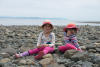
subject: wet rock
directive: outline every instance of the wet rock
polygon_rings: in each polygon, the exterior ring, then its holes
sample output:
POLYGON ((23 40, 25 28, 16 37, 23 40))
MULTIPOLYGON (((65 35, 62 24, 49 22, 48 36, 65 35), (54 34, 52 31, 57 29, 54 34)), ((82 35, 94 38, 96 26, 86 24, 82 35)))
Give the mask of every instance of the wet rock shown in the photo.
POLYGON ((86 50, 86 46, 81 46, 79 47, 83 50, 86 50))
POLYGON ((98 43, 95 43, 93 44, 97 46, 96 47, 100 48, 100 43, 96 42, 98 43))
POLYGON ((17 67, 17 65, 13 64, 10 62, 9 63, 5 63, 3 67, 17 67))
POLYGON ((95 63, 100 64, 100 56, 95 56, 92 58, 92 62, 95 63))
POLYGON ((97 37, 93 35, 87 37, 89 38, 87 39, 92 40, 98 40, 98 37, 97 37))
POLYGON ((76 62, 72 61, 71 61, 66 63, 63 65, 66 67, 70 67, 76 62))
POLYGON ((60 65, 56 63, 54 63, 52 67, 66 67, 62 64, 60 64, 60 65))
POLYGON ((4 43, 6 41, 4 40, 0 40, 0 43, 4 43))
POLYGON ((26 60, 20 60, 19 63, 21 65, 25 65, 26 64, 26 60))
POLYGON ((14 55, 16 52, 16 50, 12 48, 8 47, 9 48, 2 49, 0 52, 1 53, 8 53, 10 55, 14 55))
POLYGON ((43 56, 44 60, 46 58, 51 58, 52 60, 53 56, 51 54, 47 54, 43 56))
POLYGON ((96 64, 93 64, 93 67, 100 67, 100 65, 96 64))
POLYGON ((61 64, 65 64, 71 62, 71 60, 69 59, 57 59, 57 63, 61 64))
POLYGON ((20 48, 20 52, 24 52, 30 50, 30 47, 21 46, 23 47, 20 48))
POLYGON ((2 63, 0 63, 0 67, 4 67, 4 64, 2 63))
POLYGON ((23 59, 19 61, 19 65, 34 65, 35 64, 32 60, 28 59, 23 60, 25 59, 23 59))
POLYGON ((38 62, 43 66, 44 66, 52 63, 53 61, 54 60, 50 58, 47 58, 43 59, 40 61, 38 62))
POLYGON ((84 63, 83 61, 82 67, 94 67, 92 66, 93 64, 93 63, 86 61, 84 63))
POLYGON ((20 67, 26 67, 24 66, 17 66, 20 67))
POLYGON ((10 61, 12 61, 8 58, 3 58, 5 59, 1 59, 0 62, 1 63, 6 63, 10 61))
POLYGON ((83 64, 82 60, 78 61, 77 60, 77 64, 82 65, 83 64))
POLYGON ((91 52, 94 52, 95 54, 96 50, 94 49, 90 49, 87 51, 91 52))
POLYGON ((79 52, 75 54, 70 58, 74 61, 85 60, 87 60, 88 56, 88 53, 86 52, 79 52))
POLYGON ((36 63, 32 61, 33 60, 27 59, 26 60, 26 64, 29 65, 34 65, 36 63))
POLYGON ((91 49, 95 49, 96 47, 96 45, 92 44, 90 45, 86 45, 86 49, 88 50, 91 49))
POLYGON ((83 67, 80 65, 73 65, 70 67, 83 67))
POLYGON ((34 48, 34 45, 32 44, 29 44, 21 46, 20 51, 21 52, 27 51, 34 48))
POLYGON ((0 56, 4 57, 2 58, 7 58, 11 56, 7 53, 0 53, 0 56))
POLYGON ((100 48, 96 48, 96 51, 100 53, 100 48))

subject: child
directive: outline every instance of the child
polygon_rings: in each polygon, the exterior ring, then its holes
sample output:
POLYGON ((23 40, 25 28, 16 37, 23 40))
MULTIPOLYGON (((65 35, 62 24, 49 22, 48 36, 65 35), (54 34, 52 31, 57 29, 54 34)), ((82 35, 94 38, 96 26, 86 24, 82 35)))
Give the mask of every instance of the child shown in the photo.
POLYGON ((55 34, 51 31, 53 30, 53 26, 50 21, 45 21, 41 27, 42 27, 43 30, 44 31, 39 34, 37 45, 37 48, 33 49, 30 50, 19 54, 15 54, 16 59, 17 58, 25 56, 32 55, 37 53, 39 54, 35 56, 35 59, 41 59, 43 55, 45 55, 46 54, 54 51, 55 41, 55 34))
POLYGON ((75 24, 68 24, 64 29, 64 39, 65 45, 63 46, 59 46, 58 49, 59 51, 64 52, 67 50, 74 49, 82 52, 81 48, 79 46, 77 41, 76 34, 78 30, 78 29, 75 24))

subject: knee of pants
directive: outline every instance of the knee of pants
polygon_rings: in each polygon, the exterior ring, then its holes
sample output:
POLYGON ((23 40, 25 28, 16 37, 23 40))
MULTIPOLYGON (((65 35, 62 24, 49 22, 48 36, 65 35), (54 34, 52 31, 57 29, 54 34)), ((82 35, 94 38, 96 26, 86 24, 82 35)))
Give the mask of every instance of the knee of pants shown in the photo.
POLYGON ((36 47, 35 49, 32 49, 28 51, 30 55, 40 52, 39 51, 36 47))
POLYGON ((66 47, 64 46, 59 46, 58 49, 60 51, 65 51, 66 49, 66 47))
POLYGON ((55 51, 54 50, 54 48, 52 47, 44 47, 46 48, 42 51, 51 52, 55 51))
POLYGON ((43 50, 44 54, 46 54, 50 51, 47 50, 43 50))
POLYGON ((74 45, 70 44, 66 44, 66 47, 69 49, 75 49, 76 50, 77 49, 74 45))

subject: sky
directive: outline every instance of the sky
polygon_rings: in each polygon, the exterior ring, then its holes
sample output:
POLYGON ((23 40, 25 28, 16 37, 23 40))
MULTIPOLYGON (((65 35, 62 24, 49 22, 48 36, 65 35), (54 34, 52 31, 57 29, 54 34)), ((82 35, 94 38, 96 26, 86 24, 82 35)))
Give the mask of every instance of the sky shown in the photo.
POLYGON ((65 18, 70 20, 81 21, 100 21, 100 0, 0 0, 0 16, 16 16, 21 17, 19 16, 30 17, 41 17, 56 18, 65 18))

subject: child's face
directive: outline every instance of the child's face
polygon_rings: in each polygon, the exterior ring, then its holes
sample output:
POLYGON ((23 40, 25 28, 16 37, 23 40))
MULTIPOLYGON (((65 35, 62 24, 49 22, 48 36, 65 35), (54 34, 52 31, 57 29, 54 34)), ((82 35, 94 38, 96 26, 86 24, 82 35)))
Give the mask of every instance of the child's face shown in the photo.
POLYGON ((50 32, 52 29, 51 25, 48 24, 44 26, 43 29, 45 32, 50 32))
POLYGON ((71 35, 72 33, 73 32, 69 30, 68 29, 67 34, 71 35))
POLYGON ((75 31, 77 30, 73 29, 67 29, 67 32, 66 33, 70 35, 73 34, 75 34, 75 31))

